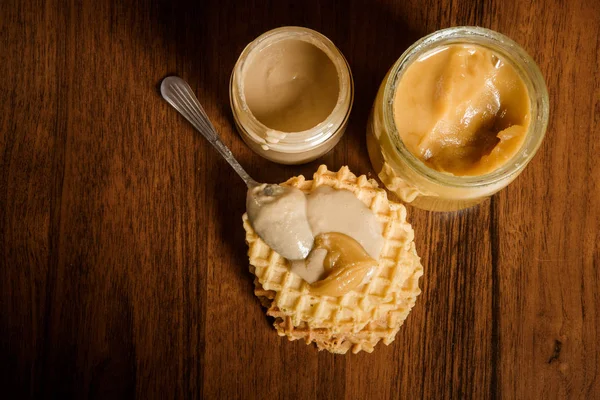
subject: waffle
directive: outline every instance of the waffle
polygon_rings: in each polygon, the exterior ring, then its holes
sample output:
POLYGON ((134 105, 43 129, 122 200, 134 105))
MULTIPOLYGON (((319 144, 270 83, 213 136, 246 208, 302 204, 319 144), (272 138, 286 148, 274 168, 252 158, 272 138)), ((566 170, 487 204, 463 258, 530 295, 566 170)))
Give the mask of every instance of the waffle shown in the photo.
POLYGON ((358 352, 362 350, 370 352, 380 340, 387 344, 392 342, 399 328, 413 306, 419 293, 418 280, 422 273, 422 267, 413 242, 414 233, 411 226, 406 221, 406 211, 403 205, 388 201, 385 191, 377 187, 377 183, 363 176, 357 177, 345 166, 337 172, 329 171, 325 165, 320 165, 312 180, 306 180, 303 176, 293 177, 281 185, 297 188, 307 193, 322 185, 348 190, 371 209, 384 226, 383 232, 384 242, 376 271, 369 282, 340 297, 318 296, 310 293, 308 283, 298 276, 290 272, 288 262, 263 242, 253 230, 245 213, 243 219, 251 271, 255 276, 255 293, 267 310, 267 314, 275 318, 274 325, 279 335, 286 336, 291 340, 303 339, 308 343, 314 342, 319 349, 325 349, 335 353, 358 352))

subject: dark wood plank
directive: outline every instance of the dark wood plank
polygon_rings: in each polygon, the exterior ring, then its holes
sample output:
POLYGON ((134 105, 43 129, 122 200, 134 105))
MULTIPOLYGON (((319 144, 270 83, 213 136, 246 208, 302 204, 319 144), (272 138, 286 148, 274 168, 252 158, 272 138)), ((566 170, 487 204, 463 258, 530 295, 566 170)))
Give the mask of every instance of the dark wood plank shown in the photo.
POLYGON ((8 393, 20 397, 87 397, 294 398, 599 398, 598 367, 600 248, 598 244, 600 167, 595 160, 600 148, 593 135, 600 126, 600 5, 594 0, 565 2, 491 1, 277 1, 251 3, 228 1, 8 1, 0 3, 0 236, 0 375, 8 393), (334 169, 346 164, 356 172, 373 174, 365 149, 365 125, 375 93, 388 68, 413 41, 437 28, 474 23, 501 31, 521 43, 540 64, 551 94, 551 119, 547 138, 533 162, 509 188, 475 209, 441 215, 408 208, 425 270, 420 298, 392 346, 379 346, 373 354, 336 356, 278 338, 253 295, 241 224, 245 189, 216 153, 157 95, 157 85, 165 75, 178 74, 189 81, 226 142, 253 176, 265 181, 282 181, 297 173, 309 176, 321 162, 334 169), (321 31, 335 42, 350 62, 356 85, 354 108, 346 135, 335 149, 318 161, 302 166, 281 166, 263 160, 248 149, 233 128, 228 97, 229 74, 241 49, 258 34, 280 25, 302 25, 321 31))
POLYGON ((494 199, 494 234, 497 248, 496 265, 498 306, 499 358, 496 390, 503 397, 516 397, 525 392, 534 393, 543 398, 597 398, 600 394, 599 354, 598 341, 600 330, 598 315, 600 300, 595 290, 600 286, 600 258, 599 231, 600 166, 594 159, 600 148, 595 137, 600 127, 598 116, 600 108, 600 3, 591 1, 565 3, 553 12, 548 12, 548 4, 534 3, 524 11, 514 9, 498 20, 499 28, 516 38, 539 61, 549 89, 551 113, 549 129, 541 150, 519 179, 494 199))

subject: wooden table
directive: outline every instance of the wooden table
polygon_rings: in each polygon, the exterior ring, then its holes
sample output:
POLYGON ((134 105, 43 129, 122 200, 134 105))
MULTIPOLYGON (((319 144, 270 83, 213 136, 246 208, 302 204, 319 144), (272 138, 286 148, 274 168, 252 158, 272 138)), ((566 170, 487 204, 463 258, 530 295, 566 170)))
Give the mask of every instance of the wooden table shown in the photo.
POLYGON ((7 1, 0 2, 0 373, 3 391, 18 399, 33 396, 63 398, 267 398, 600 398, 600 138, 600 4, 597 0, 544 1, 329 1, 263 2, 209 1, 7 1), (391 346, 379 345, 373 354, 336 356, 278 337, 253 295, 241 223, 246 189, 215 151, 158 95, 157 86, 166 75, 177 74, 188 80, 232 151, 255 178, 273 183, 301 173, 310 177, 320 162, 336 169, 345 164, 358 173, 372 173, 365 146, 365 125, 372 101, 385 72, 412 42, 431 31, 454 25, 478 25, 498 30, 520 43, 539 64, 550 90, 551 116, 546 139, 532 163, 512 185, 478 208, 454 213, 430 213, 408 207, 424 269, 421 297, 391 346), (348 58, 356 82, 356 97, 348 131, 334 151, 309 165, 289 167, 269 163, 248 149, 233 128, 228 96, 229 75, 242 48, 260 33, 280 25, 300 25, 316 29, 331 38, 348 58))

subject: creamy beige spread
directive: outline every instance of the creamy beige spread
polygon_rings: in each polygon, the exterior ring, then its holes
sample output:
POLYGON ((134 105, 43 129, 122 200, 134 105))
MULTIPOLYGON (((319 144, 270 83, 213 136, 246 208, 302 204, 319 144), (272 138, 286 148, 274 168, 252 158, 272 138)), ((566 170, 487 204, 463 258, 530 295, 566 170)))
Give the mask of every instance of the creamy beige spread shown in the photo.
POLYGON ((310 227, 315 236, 323 233, 336 232, 342 233, 356 240, 372 258, 378 259, 383 244, 382 225, 373 212, 350 191, 335 189, 329 186, 324 185, 318 187, 307 195, 307 214, 310 227))
POLYGON ((275 251, 289 260, 297 260, 306 258, 313 246, 314 237, 308 222, 307 211, 307 200, 305 194, 298 189, 273 185, 262 184, 248 190, 246 204, 249 220, 257 234, 275 251))
POLYGON ((527 88, 515 69, 490 50, 478 45, 457 45, 441 46, 422 56, 408 67, 398 83, 393 104, 395 125, 407 149, 431 168, 456 175, 480 175, 494 171, 516 154, 523 142, 530 122, 530 103, 527 88))
MULTIPOLYGON (((334 63, 325 52, 315 45, 304 40, 286 39, 274 43, 262 49, 250 58, 244 73, 244 93, 246 102, 253 115, 262 123, 273 130, 283 132, 299 132, 311 129, 327 118, 336 106, 340 90, 338 75, 334 63)), ((275 140, 279 140, 282 136, 273 131, 270 136, 275 140)))
POLYGON ((307 195, 297 189, 270 185, 262 185, 248 191, 247 204, 249 220, 256 232, 271 248, 290 261, 291 272, 295 273, 311 284, 311 290, 316 294, 338 296, 352 290, 369 279, 377 263, 384 241, 382 234, 383 227, 371 210, 352 193, 346 190, 339 190, 326 186, 320 186, 307 195))

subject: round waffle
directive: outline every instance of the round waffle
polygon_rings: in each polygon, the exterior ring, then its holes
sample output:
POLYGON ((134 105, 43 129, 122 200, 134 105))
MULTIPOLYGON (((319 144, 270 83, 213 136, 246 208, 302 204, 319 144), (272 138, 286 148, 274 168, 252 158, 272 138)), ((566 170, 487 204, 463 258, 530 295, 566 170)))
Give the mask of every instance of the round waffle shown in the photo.
POLYGON ((297 188, 307 193, 323 185, 350 191, 369 208, 383 224, 384 243, 375 273, 369 282, 340 297, 318 296, 310 293, 308 283, 290 271, 288 262, 259 238, 248 221, 247 215, 243 214, 243 224, 246 231, 246 241, 249 247, 250 270, 255 276, 255 293, 267 309, 267 314, 275 318, 274 325, 279 335, 286 336, 291 340, 303 339, 308 343, 315 342, 319 349, 326 349, 335 353, 345 353, 349 350, 356 353, 362 350, 370 352, 381 339, 387 345, 393 341, 398 330, 414 305, 419 293, 418 280, 423 272, 413 241, 414 233, 406 218, 406 210, 403 205, 388 201, 385 190, 378 188, 376 181, 367 179, 364 175, 357 177, 345 166, 337 172, 329 171, 325 165, 321 165, 310 181, 301 176, 293 177, 281 185, 297 188))

